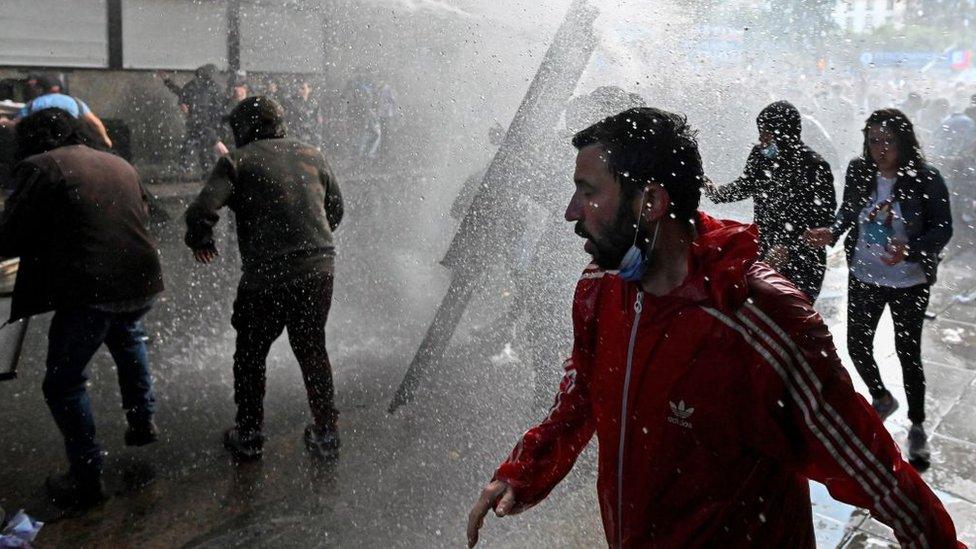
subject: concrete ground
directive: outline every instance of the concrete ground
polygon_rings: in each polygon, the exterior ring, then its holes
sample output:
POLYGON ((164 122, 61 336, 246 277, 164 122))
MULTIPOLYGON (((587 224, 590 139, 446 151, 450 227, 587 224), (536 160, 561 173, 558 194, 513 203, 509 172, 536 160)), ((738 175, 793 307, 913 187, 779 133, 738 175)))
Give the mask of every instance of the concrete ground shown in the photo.
MULTIPOLYGON (((126 448, 121 440, 125 426, 109 354, 101 350, 91 365, 91 390, 101 442, 106 453, 106 482, 112 498, 101 507, 77 516, 64 515, 43 501, 44 478, 65 466, 61 441, 40 394, 49 314, 31 321, 19 379, 0 384, 0 505, 11 511, 23 507, 46 523, 37 547, 462 547, 467 513, 480 488, 521 432, 539 417, 531 409, 531 370, 500 343, 487 354, 462 326, 435 382, 425 386, 415 402, 391 417, 385 409, 448 283, 447 273, 436 264, 451 233, 449 220, 424 225, 448 227, 377 234, 374 228, 394 213, 420 210, 423 193, 411 193, 417 203, 367 204, 354 198, 349 223, 340 230, 337 284, 328 338, 335 371, 344 445, 341 460, 328 465, 307 458, 300 437, 309 417, 299 370, 284 337, 276 343, 269 358, 265 459, 257 464, 235 465, 220 446, 220 434, 232 422, 231 359, 234 333, 229 322, 235 281, 232 247, 224 249, 223 269, 195 266, 182 244, 182 190, 162 198, 175 221, 156 227, 169 289, 145 322, 154 339, 150 352, 159 403, 160 442, 141 449, 126 448)), ((955 302, 952 296, 976 293, 976 252, 959 246, 943 266, 930 310, 939 316, 925 327, 925 351, 933 465, 924 476, 944 499, 964 542, 976 545, 976 303, 955 302)), ((595 497, 595 445, 590 445, 571 474, 542 505, 519 517, 487 520, 481 539, 485 547, 597 547, 605 545, 595 497)), ((817 484, 812 488, 820 547, 875 547, 894 544, 889 531, 861 512, 832 500, 817 484)), ((844 341, 843 264, 831 270, 821 306, 847 365, 844 341)), ((877 339, 877 357, 893 393, 903 401, 890 321, 885 319, 877 339)), ((907 428, 904 406, 886 424, 903 445, 907 428)))

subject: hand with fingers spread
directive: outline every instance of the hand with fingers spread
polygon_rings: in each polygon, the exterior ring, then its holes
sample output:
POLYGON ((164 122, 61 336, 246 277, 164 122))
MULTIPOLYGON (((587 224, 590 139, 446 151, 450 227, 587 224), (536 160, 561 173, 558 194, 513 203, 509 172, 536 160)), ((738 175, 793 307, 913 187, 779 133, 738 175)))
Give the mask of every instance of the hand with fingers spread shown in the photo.
POLYGON ((195 260, 199 263, 208 264, 214 261, 218 255, 218 253, 215 249, 211 248, 206 248, 200 249, 193 250, 193 255, 195 260))
POLYGON ((516 505, 515 493, 513 488, 503 481, 493 480, 483 490, 478 500, 469 514, 467 529, 468 547, 473 548, 478 542, 480 528, 489 509, 493 509, 497 517, 519 514, 525 508, 516 505))

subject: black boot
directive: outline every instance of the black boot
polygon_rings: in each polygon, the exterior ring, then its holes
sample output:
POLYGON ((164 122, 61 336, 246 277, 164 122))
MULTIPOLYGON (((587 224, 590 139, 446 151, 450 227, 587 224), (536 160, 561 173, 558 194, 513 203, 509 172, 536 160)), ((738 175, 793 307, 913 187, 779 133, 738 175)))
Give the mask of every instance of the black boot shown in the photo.
POLYGON ((47 479, 46 486, 49 498, 55 505, 66 508, 71 507, 85 509, 97 506, 107 499, 100 473, 94 473, 82 475, 77 475, 70 472, 51 476, 47 479))
POLYGON ((127 429, 125 433, 125 444, 128 446, 143 446, 156 442, 159 438, 159 432, 157 427, 153 420, 151 418, 142 420, 129 420, 127 429))
POLYGON ((927 435, 921 423, 913 424, 909 431, 908 438, 909 450, 908 448, 909 462, 918 472, 923 472, 929 468, 930 464, 930 453, 927 442, 927 435))
POLYGON ((230 451, 233 457, 240 461, 253 461, 261 458, 263 454, 263 436, 260 432, 250 431, 243 431, 236 427, 227 430, 224 434, 223 440, 225 448, 230 451))
POLYGON ((329 460, 338 458, 341 443, 338 433, 337 428, 333 426, 329 428, 321 428, 313 424, 305 428, 304 439, 307 450, 314 456, 321 459, 329 460))
POLYGON ((887 419, 891 414, 899 408, 899 403, 889 391, 887 394, 882 397, 873 400, 872 405, 881 419, 883 421, 887 419))

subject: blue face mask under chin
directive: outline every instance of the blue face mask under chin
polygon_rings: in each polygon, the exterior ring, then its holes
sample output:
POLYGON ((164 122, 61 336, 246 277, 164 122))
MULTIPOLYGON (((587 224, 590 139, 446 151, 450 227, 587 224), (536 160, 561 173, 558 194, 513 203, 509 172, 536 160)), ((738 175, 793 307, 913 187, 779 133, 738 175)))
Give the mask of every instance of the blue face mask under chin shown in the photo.
POLYGON ((657 239, 660 221, 658 221, 655 228, 651 244, 646 255, 636 244, 637 235, 635 232, 635 241, 623 258, 618 268, 620 277, 629 282, 637 282, 642 278, 646 270, 649 258, 649 254, 653 251, 657 239))
POLYGON ((780 152, 778 147, 775 142, 771 142, 769 145, 761 149, 761 152, 766 158, 771 159, 776 158, 780 152))

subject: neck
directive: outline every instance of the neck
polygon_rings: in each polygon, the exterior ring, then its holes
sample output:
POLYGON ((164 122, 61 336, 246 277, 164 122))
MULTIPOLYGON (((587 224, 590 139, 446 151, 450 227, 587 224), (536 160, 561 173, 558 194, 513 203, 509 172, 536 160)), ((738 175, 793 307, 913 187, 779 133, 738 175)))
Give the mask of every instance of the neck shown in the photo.
POLYGON ((693 224, 669 219, 662 220, 656 245, 649 253, 650 261, 648 267, 641 280, 641 286, 643 290, 653 295, 661 296, 669 293, 683 283, 688 273, 688 257, 691 245, 697 236, 697 232, 693 224))
POLYGON ((879 167, 878 169, 880 174, 884 177, 889 179, 897 177, 898 171, 898 167, 887 167, 883 168, 879 167))

